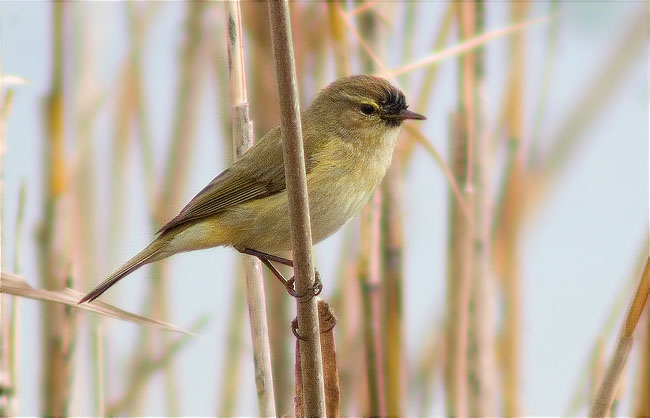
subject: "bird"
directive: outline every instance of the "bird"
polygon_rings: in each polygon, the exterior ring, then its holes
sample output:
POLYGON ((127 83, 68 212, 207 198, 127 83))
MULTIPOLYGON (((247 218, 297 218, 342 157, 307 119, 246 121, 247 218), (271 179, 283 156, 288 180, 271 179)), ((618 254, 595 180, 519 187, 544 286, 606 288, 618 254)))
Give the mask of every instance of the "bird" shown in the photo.
MULTIPOLYGON (((370 199, 387 172, 402 124, 406 120, 425 120, 424 116, 409 110, 403 92, 385 79, 369 75, 357 75, 339 79, 329 84, 316 95, 311 105, 301 113, 309 207, 313 244, 318 243, 334 233, 358 213, 370 199)), ((172 219, 159 230, 151 243, 120 267, 81 299, 78 303, 93 301, 120 280, 144 265, 157 261, 178 253, 222 246, 230 246, 241 252, 257 256, 272 270, 271 260, 292 266, 292 261, 272 255, 291 250, 290 225, 283 159, 282 132, 279 125, 270 130, 238 160, 212 180, 172 219)))

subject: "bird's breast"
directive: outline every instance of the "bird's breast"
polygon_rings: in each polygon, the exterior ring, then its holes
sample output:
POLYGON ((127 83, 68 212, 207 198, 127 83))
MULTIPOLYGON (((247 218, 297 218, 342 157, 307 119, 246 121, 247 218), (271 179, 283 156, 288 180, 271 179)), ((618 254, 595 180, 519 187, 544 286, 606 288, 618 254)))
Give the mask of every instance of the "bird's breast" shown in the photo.
POLYGON ((386 173, 391 161, 395 142, 397 138, 398 130, 390 131, 386 137, 378 139, 382 142, 372 147, 361 147, 356 144, 341 145, 336 143, 340 148, 335 152, 330 152, 329 156, 338 155, 335 159, 322 161, 316 165, 308 177, 308 187, 310 207, 310 214, 312 218, 312 233, 314 242, 320 241, 334 233, 353 217, 357 215, 370 199, 386 173))
MULTIPOLYGON (((317 153, 311 156, 311 168, 307 176, 307 183, 313 243, 318 243, 334 233, 359 212, 369 200, 384 176, 390 164, 395 140, 397 135, 385 139, 389 141, 383 146, 368 147, 369 149, 341 141, 331 141, 317 153)), ((229 244, 273 253, 291 249, 290 231, 287 192, 285 190, 276 194, 244 203, 228 210, 226 216, 221 216, 216 222, 229 233, 229 244)))

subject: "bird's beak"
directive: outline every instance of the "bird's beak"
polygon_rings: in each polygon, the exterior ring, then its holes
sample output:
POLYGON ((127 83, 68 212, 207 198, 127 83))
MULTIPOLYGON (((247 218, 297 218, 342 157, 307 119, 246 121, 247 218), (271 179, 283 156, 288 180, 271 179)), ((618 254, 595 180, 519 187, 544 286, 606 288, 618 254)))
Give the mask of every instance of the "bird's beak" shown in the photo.
POLYGON ((404 109, 399 112, 398 117, 399 119, 404 120, 408 119, 417 120, 424 120, 428 119, 424 116, 420 114, 410 111, 406 109, 404 109))

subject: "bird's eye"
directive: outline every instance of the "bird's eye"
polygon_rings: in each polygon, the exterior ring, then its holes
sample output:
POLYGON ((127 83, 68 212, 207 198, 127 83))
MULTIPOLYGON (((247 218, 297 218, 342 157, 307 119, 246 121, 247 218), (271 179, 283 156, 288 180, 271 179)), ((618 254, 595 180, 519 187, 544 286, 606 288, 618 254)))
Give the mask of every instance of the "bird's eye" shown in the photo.
POLYGON ((371 115, 375 110, 376 109, 372 106, 368 104, 363 104, 360 109, 363 114, 367 115, 371 115))

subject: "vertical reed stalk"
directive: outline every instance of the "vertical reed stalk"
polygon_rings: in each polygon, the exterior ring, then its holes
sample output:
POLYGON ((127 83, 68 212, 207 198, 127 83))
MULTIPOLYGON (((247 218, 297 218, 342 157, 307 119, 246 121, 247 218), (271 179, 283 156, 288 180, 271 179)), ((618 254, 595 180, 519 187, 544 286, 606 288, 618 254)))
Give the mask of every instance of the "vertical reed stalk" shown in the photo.
MULTIPOLYGON (((265 286, 267 302, 267 312, 269 327, 271 357, 276 410, 278 414, 282 415, 293 408, 294 389, 292 383, 294 379, 293 366, 293 337, 287 324, 291 321, 292 300, 282 286, 265 286)), ((248 63, 249 68, 266 68, 273 59, 269 34, 268 7, 265 2, 242 2, 241 6, 243 14, 246 18, 242 23, 244 32, 251 41, 246 47, 250 51, 248 63)), ((253 71, 247 82, 252 117, 255 121, 254 130, 260 137, 276 125, 278 120, 278 103, 276 99, 274 75, 272 71, 253 71)), ((292 274, 292 270, 283 266, 277 266, 282 274, 292 274)), ((265 279, 273 281, 277 279, 264 269, 265 279)), ((282 257, 291 258, 290 251, 282 257)))
MULTIPOLYGON (((20 314, 19 303, 20 298, 2 294, 0 302, 0 409, 0 417, 16 416, 18 409, 18 376, 17 372, 18 350, 18 338, 20 314)), ((22 226, 24 217, 25 195, 25 185, 23 180, 20 187, 14 241, 14 247, 13 270, 16 275, 20 273, 22 238, 22 226)), ((3 118, 0 122, 0 143, 0 154, 4 148, 5 119, 3 113, 3 118)), ((11 94, 8 101, 6 96, 2 104, 11 106, 11 94)))
POLYGON ((403 257, 402 192, 403 186, 402 153, 396 149, 393 161, 382 185, 381 237, 381 256, 384 294, 383 313, 383 322, 384 326, 383 335, 385 374, 386 414, 390 416, 403 416, 403 399, 405 395, 405 378, 402 347, 403 341, 402 319, 403 257))
MULTIPOLYGON (((283 134, 283 150, 286 184, 288 196, 296 290, 300 295, 309 292, 315 280, 312 252, 312 243, 303 146, 297 87, 288 4, 286 1, 276 1, 270 0, 268 4, 279 100, 281 112, 281 127, 283 134)), ((298 302, 298 328, 302 337, 306 339, 300 343, 304 411, 305 416, 325 416, 324 382, 318 317, 317 298, 313 298, 304 303, 298 302)))
MULTIPOLYGON (((271 365, 271 359, 266 312, 266 303, 264 293, 264 283, 259 260, 251 256, 242 255, 246 280, 246 294, 250 320, 253 347, 255 371, 259 411, 262 416, 271 416, 276 414, 271 365)), ((241 157, 253 144, 252 123, 250 119, 245 77, 245 70, 240 6, 239 1, 225 2, 227 29, 228 59, 230 78, 231 106, 233 138, 233 144, 235 151, 235 158, 241 157)))
MULTIPOLYGON (((500 354, 503 377, 503 411, 505 415, 518 416, 523 413, 520 400, 521 330, 521 276, 519 263, 520 257, 519 252, 520 244, 519 235, 525 179, 524 165, 523 127, 524 67, 524 34, 519 32, 510 37, 510 70, 508 86, 506 133, 513 154, 510 167, 505 180, 505 185, 499 230, 500 241, 496 243, 500 246, 501 255, 504 262, 503 269, 503 285, 505 310, 504 321, 500 344, 500 354)), ((525 18, 529 5, 528 3, 512 3, 511 20, 515 22, 521 21, 525 18)))
MULTIPOLYGON (((386 416, 386 406, 383 355, 382 350, 380 301, 381 297, 380 276, 380 250, 382 193, 380 188, 371 200, 363 209, 360 215, 360 251, 358 269, 358 276, 361 287, 362 325, 365 349, 368 398, 368 409, 364 414, 386 416)), ((378 59, 371 51, 378 51, 380 43, 380 35, 376 17, 371 13, 362 13, 359 18, 360 46, 366 47, 359 50, 363 71, 370 74, 375 73, 375 65, 378 59), (365 43, 361 40, 361 36, 365 39, 365 43)), ((353 30, 352 21, 348 19, 349 29, 353 30)))
MULTIPOLYGON (((465 416, 467 400, 467 368, 466 364, 467 350, 468 315, 471 275, 473 240, 473 233, 472 226, 460 208, 457 200, 450 196, 450 217, 448 237, 448 248, 447 303, 446 346, 445 388, 446 394, 447 416, 465 416)), ((473 201, 471 193, 467 193, 466 178, 467 153, 468 149, 466 126, 462 121, 464 113, 458 113, 452 118, 451 151, 451 168, 458 182, 463 188, 462 194, 465 205, 473 212, 473 201)))
MULTIPOLYGON (((474 239, 473 221, 464 216, 456 198, 450 201, 450 216, 448 242, 449 254, 449 266, 447 280, 447 307, 446 360, 445 381, 447 412, 449 416, 467 416, 467 356, 469 317, 469 306, 473 261, 474 239)), ((452 119, 451 152, 451 169, 461 189, 462 198, 472 217, 474 216, 473 204, 474 192, 472 181, 474 123, 475 111, 474 90, 475 80, 474 57, 471 52, 459 58, 459 109, 452 119)), ((461 38, 467 38, 474 32, 475 16, 474 3, 464 2, 458 6, 458 17, 461 38)))
MULTIPOLYGON (((16 416, 18 413, 19 402, 18 383, 19 341, 20 337, 19 333, 20 329, 20 298, 12 297, 11 311, 8 330, 9 334, 9 353, 8 357, 9 363, 9 370, 10 393, 7 405, 7 416, 16 416)), ((14 241, 15 245, 13 265, 13 270, 15 274, 20 274, 21 270, 22 252, 22 232, 24 220, 25 204, 26 198, 25 183, 23 180, 21 183, 18 201, 18 209, 16 221, 15 237, 14 241)))
MULTIPOLYGON (((494 324, 496 303, 491 274, 490 221, 492 216, 490 179, 491 175, 489 152, 489 140, 483 95, 485 91, 484 68, 484 50, 480 48, 470 53, 474 62, 470 71, 474 71, 475 85, 472 101, 475 105, 475 131, 473 153, 474 218, 474 252, 473 256, 468 345, 468 411, 471 416, 494 416, 496 412, 495 404, 496 400, 496 366, 494 324)), ((474 5, 475 30, 471 33, 465 33, 466 38, 484 32, 484 14, 485 2, 477 1, 474 5)))
MULTIPOLYGON (((403 329, 402 325, 403 317, 402 301, 403 291, 403 255, 404 251, 402 194, 403 186, 403 150, 399 148, 394 151, 393 159, 382 185, 381 194, 382 198, 381 207, 380 256, 382 265, 383 305, 383 353, 385 376, 386 415, 391 416, 402 416, 404 405, 402 401, 406 393, 406 368, 403 362, 403 329)), ((404 42, 403 61, 408 63, 412 54, 416 4, 407 2, 406 7, 404 25, 406 29, 404 42)), ((400 82, 405 85, 409 78, 403 76, 400 82)))
POLYGON ((647 303, 650 292, 650 256, 646 263, 635 294, 621 330, 614 355, 608 366, 603 380, 590 411, 589 416, 596 417, 604 417, 610 415, 610 411, 617 387, 632 346, 634 332, 643 311, 647 303))
MULTIPOLYGON (((245 308, 245 289, 243 280, 234 280, 231 295, 229 299, 231 304, 228 316, 228 324, 225 336, 226 345, 222 367, 223 372, 218 377, 221 383, 220 394, 218 395, 217 416, 234 416, 238 399, 242 365, 242 345, 245 308)), ((232 139, 232 126, 229 104, 229 95, 230 86, 225 87, 223 83, 216 83, 216 107, 219 113, 219 118, 225 152, 223 154, 223 163, 227 166, 231 165, 234 158, 235 150, 232 139)), ((218 80, 227 69, 227 45, 215 41, 213 53, 213 78, 218 80)), ((241 258, 238 263, 235 278, 239 278, 245 274, 241 258)), ((210 38, 217 39, 218 35, 215 24, 210 32, 210 38)))
MULTIPOLYGON (((95 58, 92 53, 93 42, 85 41, 75 38, 73 42, 74 54, 78 59, 74 62, 73 72, 74 97, 78 101, 76 119, 76 147, 78 154, 77 161, 74 165, 74 174, 72 178, 74 199, 73 215, 79 222, 73 223, 74 241, 73 262, 83 280, 84 287, 91 287, 99 272, 98 265, 99 255, 97 251, 96 217, 97 213, 95 203, 97 199, 96 192, 93 126, 99 105, 98 95, 93 84, 95 58)), ((98 315, 92 315, 88 321, 88 329, 90 334, 92 383, 94 415, 105 416, 104 399, 104 384, 103 341, 100 329, 102 318, 98 315)), ((84 3, 77 3, 74 12, 74 25, 77 33, 85 33, 87 15, 84 3)))
POLYGON ((365 350, 368 398, 368 410, 364 411, 364 415, 379 416, 385 416, 385 400, 383 390, 383 367, 381 359, 379 300, 379 248, 381 191, 379 189, 373 198, 361 212, 361 227, 360 232, 361 248, 357 272, 361 289, 362 324, 365 350))
MULTIPOLYGON (((64 43, 63 27, 65 27, 66 3, 52 3, 52 10, 52 54, 53 60, 51 86, 45 102, 44 114, 46 126, 43 163, 44 173, 43 219, 39 229, 39 265, 42 287, 46 289, 60 289, 66 285, 64 267, 61 263, 62 256, 57 233, 60 228, 61 220, 58 212, 65 189, 66 166, 65 157, 65 147, 63 75, 64 43)), ((43 337, 42 342, 43 351, 42 410, 43 415, 67 415, 71 388, 72 366, 69 355, 72 348, 72 325, 64 307, 54 304, 42 304, 43 337)))
POLYGON ((12 298, 11 296, 2 294, 0 297, 0 318, 1 322, 0 333, 0 417, 5 417, 10 416, 10 406, 12 402, 12 398, 13 384, 11 380, 10 371, 11 366, 10 361, 11 342, 8 310, 7 306, 12 298))

